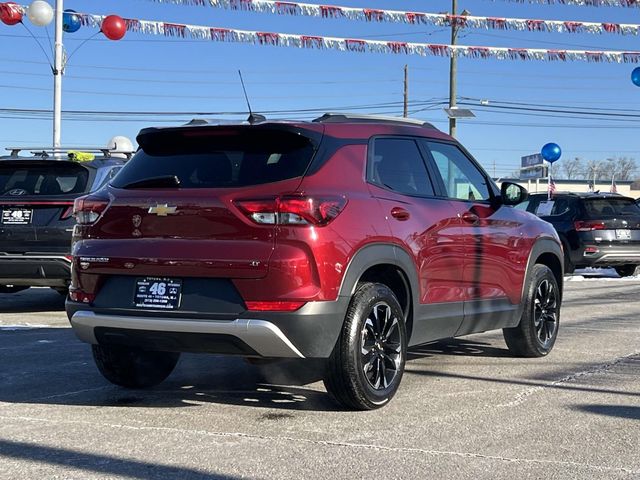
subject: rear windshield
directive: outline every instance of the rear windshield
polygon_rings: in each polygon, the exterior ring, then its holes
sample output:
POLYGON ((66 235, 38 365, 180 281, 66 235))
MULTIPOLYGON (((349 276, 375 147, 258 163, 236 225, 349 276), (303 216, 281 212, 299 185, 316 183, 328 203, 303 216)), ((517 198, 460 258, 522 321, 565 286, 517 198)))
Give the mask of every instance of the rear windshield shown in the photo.
POLYGON ((624 198, 596 198, 592 199, 585 199, 584 204, 587 215, 591 218, 597 218, 623 216, 636 216, 640 217, 640 208, 632 199, 624 198))
POLYGON ((80 194, 85 192, 89 176, 88 170, 82 166, 60 161, 45 163, 37 162, 13 161, 0 162, 0 196, 20 196, 24 195, 37 196, 80 194))
POLYGON ((296 133, 278 130, 252 129, 234 129, 220 128, 206 131, 190 131, 157 133, 147 140, 141 139, 141 149, 111 183, 114 187, 123 188, 154 177, 177 176, 180 182, 179 188, 201 188, 234 187, 269 183, 302 176, 308 167, 315 151, 310 139, 296 133))

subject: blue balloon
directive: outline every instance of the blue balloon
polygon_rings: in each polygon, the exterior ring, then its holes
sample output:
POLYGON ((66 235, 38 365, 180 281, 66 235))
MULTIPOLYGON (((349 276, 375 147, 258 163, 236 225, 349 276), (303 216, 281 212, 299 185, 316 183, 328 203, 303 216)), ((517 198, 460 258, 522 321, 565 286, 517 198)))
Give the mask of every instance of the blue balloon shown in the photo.
POLYGON ((542 147, 541 152, 543 159, 551 163, 552 163, 560 159, 562 152, 560 146, 554 143, 548 143, 542 147))
POLYGON ((78 31, 81 27, 81 20, 79 15, 73 10, 68 9, 63 12, 63 28, 64 32, 71 33, 78 31))
POLYGON ((631 75, 631 79, 634 85, 639 86, 640 88, 640 67, 636 67, 632 72, 631 75))

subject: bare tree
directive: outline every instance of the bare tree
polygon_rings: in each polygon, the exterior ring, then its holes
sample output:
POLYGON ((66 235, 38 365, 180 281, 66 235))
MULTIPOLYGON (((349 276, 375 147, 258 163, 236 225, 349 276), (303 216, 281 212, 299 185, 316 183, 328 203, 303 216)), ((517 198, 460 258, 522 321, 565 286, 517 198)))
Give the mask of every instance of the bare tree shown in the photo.
POLYGON ((566 159, 562 161, 559 169, 563 174, 565 179, 569 180, 578 179, 582 172, 583 168, 582 161, 578 156, 573 159, 566 159))
POLYGON ((583 170, 583 178, 589 180, 593 180, 595 176, 596 181, 600 180, 605 177, 603 177, 604 169, 603 171, 604 166, 604 162, 596 160, 588 160, 583 170))
POLYGON ((634 158, 624 157, 618 157, 615 162, 615 180, 626 181, 630 180, 634 178, 638 168, 636 162, 634 158))

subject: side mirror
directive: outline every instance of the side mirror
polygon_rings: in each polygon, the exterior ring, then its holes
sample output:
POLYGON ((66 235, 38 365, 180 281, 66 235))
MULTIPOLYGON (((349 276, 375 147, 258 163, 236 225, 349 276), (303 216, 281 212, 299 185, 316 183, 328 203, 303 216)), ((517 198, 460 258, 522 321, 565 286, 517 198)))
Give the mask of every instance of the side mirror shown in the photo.
POLYGON ((504 205, 516 205, 524 201, 528 198, 528 194, 527 190, 523 187, 515 183, 507 182, 503 182, 501 185, 501 203, 504 205))

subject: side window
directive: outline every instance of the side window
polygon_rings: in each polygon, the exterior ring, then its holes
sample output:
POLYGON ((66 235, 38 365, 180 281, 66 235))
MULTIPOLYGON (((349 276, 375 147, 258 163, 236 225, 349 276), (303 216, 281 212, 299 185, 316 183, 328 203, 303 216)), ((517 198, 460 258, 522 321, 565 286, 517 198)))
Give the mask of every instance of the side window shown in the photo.
POLYGON ((411 195, 434 196, 434 190, 428 175, 424 161, 417 144, 414 140, 405 138, 378 138, 373 141, 373 155, 369 155, 368 177, 371 182, 399 193, 411 195))
POLYGON ((435 161, 436 166, 442 178, 448 197, 463 200, 481 201, 490 199, 490 190, 485 177, 481 172, 466 156, 460 149, 453 145, 434 142, 425 142, 435 161))

